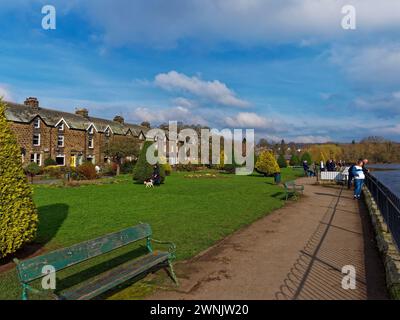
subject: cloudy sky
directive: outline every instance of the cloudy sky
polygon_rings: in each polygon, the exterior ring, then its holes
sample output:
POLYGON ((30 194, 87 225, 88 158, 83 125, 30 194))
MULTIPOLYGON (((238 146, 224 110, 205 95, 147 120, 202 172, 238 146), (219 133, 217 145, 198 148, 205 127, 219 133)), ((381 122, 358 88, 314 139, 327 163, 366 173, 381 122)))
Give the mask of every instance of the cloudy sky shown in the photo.
POLYGON ((371 135, 382 135, 400 142, 400 1, 386 0, 154 0, 52 0, 0 0, 0 94, 7 100, 22 102, 28 96, 37 96, 42 106, 74 112, 75 107, 88 107, 92 115, 110 118, 119 113, 132 122, 150 121, 154 125, 171 120, 202 124, 218 128, 255 128, 258 137, 291 141, 314 142, 336 141, 345 142, 371 135), (53 4, 57 11, 57 30, 43 30, 41 9, 44 4, 53 4), (357 30, 344 30, 341 26, 343 5, 352 5, 356 8, 357 30))

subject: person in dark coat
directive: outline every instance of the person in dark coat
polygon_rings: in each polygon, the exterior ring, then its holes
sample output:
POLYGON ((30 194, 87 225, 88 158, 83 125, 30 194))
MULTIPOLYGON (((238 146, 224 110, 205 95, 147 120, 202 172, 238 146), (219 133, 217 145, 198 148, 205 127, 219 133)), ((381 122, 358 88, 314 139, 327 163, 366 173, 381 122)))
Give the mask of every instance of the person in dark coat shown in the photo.
POLYGON ((153 167, 153 173, 152 178, 154 185, 160 185, 161 183, 160 169, 158 164, 155 164, 153 167))
POLYGON ((305 175, 305 176, 309 176, 309 166, 306 160, 304 161, 303 162, 303 167, 305 175))
POLYGON ((348 185, 348 189, 350 189, 352 185, 352 182, 354 178, 354 170, 355 164, 353 164, 349 167, 348 172, 348 182, 347 180, 348 185))

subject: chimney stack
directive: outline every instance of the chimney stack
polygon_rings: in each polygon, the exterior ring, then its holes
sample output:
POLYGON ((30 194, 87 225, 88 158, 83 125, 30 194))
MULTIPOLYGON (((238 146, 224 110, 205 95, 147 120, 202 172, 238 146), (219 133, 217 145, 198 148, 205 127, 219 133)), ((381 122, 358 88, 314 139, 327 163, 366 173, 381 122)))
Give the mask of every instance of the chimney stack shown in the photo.
POLYGON ((114 117, 113 121, 117 122, 121 124, 124 124, 124 118, 121 116, 118 115, 114 117))
POLYGON ((29 106, 34 109, 37 110, 39 109, 39 102, 37 98, 35 97, 29 97, 24 101, 24 105, 29 106))
POLYGON ((89 113, 88 109, 84 108, 76 108, 75 113, 77 115, 83 116, 83 117, 87 118, 89 117, 89 113))

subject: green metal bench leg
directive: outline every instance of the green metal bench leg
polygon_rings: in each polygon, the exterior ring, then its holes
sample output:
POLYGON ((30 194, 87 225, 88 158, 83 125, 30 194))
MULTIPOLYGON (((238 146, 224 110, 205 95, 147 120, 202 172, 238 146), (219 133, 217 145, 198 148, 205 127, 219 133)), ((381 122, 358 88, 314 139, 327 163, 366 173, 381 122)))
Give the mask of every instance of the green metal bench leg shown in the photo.
POLYGON ((23 299, 21 300, 28 300, 27 287, 24 283, 23 285, 22 294, 21 298, 23 299))
POLYGON ((168 260, 168 265, 170 270, 171 276, 173 280, 177 287, 178 285, 179 287, 179 283, 173 268, 173 266, 170 260, 168 260))

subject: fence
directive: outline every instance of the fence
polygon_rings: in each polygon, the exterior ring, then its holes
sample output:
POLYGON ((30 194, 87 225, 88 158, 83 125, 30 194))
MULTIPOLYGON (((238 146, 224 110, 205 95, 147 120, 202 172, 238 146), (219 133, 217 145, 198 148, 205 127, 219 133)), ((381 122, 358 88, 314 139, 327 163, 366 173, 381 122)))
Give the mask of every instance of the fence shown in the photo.
POLYGON ((320 175, 320 179, 323 180, 327 180, 341 182, 346 182, 347 180, 348 175, 346 173, 338 171, 332 171, 334 172, 326 171, 321 171, 320 175))
POLYGON ((383 184, 375 177, 367 172, 365 182, 383 216, 386 223, 398 248, 400 248, 400 198, 393 193, 390 189, 383 184))

